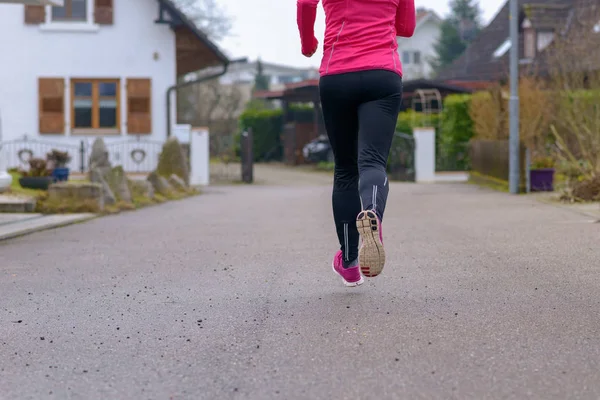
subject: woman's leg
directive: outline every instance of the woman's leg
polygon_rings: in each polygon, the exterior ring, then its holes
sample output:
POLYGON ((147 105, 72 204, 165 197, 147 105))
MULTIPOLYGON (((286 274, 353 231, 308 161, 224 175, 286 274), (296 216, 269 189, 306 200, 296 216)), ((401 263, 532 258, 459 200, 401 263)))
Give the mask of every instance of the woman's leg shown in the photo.
POLYGON ((361 212, 357 219, 357 226, 362 239, 362 243, 359 260, 363 274, 370 277, 378 275, 381 271, 385 263, 381 226, 389 190, 389 184, 386 172, 387 162, 401 104, 402 96, 402 83, 400 75, 386 71, 364 71, 363 75, 364 101, 359 107, 359 126, 358 161, 360 181, 359 190, 363 208, 367 212, 361 212))
POLYGON ((356 225, 356 216, 361 211, 361 206, 358 188, 359 173, 358 166, 358 104, 355 99, 358 91, 359 80, 355 73, 322 77, 320 83, 320 93, 324 120, 331 147, 333 151, 335 160, 334 179, 332 198, 334 220, 342 254, 344 268, 355 266, 358 255, 358 247, 359 237, 356 225))
POLYGON ((401 92, 377 100, 362 104, 359 109, 359 153, 358 160, 360 180, 360 194, 364 210, 374 210, 381 221, 382 221, 389 190, 389 184, 386 171, 388 157, 395 130, 401 99, 401 92))

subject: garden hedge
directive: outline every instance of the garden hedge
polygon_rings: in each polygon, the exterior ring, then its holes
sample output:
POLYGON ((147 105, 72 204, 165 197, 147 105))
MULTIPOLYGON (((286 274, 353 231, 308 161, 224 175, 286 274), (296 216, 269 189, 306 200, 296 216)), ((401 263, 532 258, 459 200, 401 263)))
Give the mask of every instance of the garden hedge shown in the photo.
MULTIPOLYGON (((268 161, 281 159, 283 152, 283 146, 281 142, 281 135, 283 131, 283 125, 284 121, 282 109, 269 110, 259 109, 247 109, 240 117, 240 132, 252 127, 254 139, 254 161, 268 161)), ((297 105, 290 106, 290 111, 293 121, 301 123, 306 123, 314 121, 314 110, 313 106, 297 105)), ((236 153, 239 154, 240 142, 241 137, 239 133, 236 136, 236 153)))
MULTIPOLYGON (((253 132, 253 152, 255 161, 267 161, 281 157, 282 147, 280 136, 283 125, 283 118, 282 109, 276 110, 246 110, 240 117, 240 124, 241 132, 251 128, 253 132)), ((239 150, 239 146, 241 135, 238 134, 236 138, 236 149, 239 150)))
POLYGON ((436 158, 438 170, 465 170, 469 169, 468 150, 469 142, 474 135, 473 126, 473 122, 470 116, 469 111, 471 95, 448 95, 444 101, 444 107, 441 116, 441 122, 436 147, 437 153, 436 158))

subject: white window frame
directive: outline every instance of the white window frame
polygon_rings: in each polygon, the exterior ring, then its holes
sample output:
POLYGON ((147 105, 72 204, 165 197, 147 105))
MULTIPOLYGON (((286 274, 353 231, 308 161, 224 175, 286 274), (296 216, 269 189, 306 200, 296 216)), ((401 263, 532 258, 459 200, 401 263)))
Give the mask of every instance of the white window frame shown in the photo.
POLYGON ((551 31, 538 31, 537 34, 537 51, 540 52, 547 48, 553 41, 555 36, 555 33, 551 31))
POLYGON ((52 6, 46 6, 45 23, 40 25, 40 29, 46 31, 71 32, 97 32, 100 26, 94 23, 94 0, 86 0, 86 11, 87 13, 85 22, 54 21, 52 19, 52 6))
POLYGON ((493 56, 495 59, 500 58, 506 54, 510 49, 512 45, 511 39, 509 38, 508 38, 494 51, 493 56))

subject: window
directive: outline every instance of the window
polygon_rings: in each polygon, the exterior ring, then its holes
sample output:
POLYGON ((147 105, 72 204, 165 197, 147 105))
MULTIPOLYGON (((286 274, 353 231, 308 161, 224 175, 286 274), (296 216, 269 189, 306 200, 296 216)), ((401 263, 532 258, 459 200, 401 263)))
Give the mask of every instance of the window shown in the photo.
POLYGON ((51 9, 51 20, 54 22, 87 22, 87 16, 88 0, 64 0, 64 6, 53 6, 51 9))
POLYGON ((96 133, 119 133, 120 119, 119 80, 75 79, 71 81, 71 125, 73 133, 85 133, 93 130, 96 133))
POLYGON ((299 82, 303 79, 301 77, 297 76, 285 75, 283 75, 278 78, 280 84, 286 84, 299 82))
POLYGON ((420 51, 415 51, 413 55, 413 63, 419 65, 421 64, 421 55, 420 51))
POLYGON ((510 38, 504 41, 496 50, 493 54, 494 59, 495 58, 499 58, 505 55, 507 51, 511 48, 511 42, 510 38))
POLYGON ((402 63, 405 64, 410 64, 410 52, 406 51, 403 51, 402 54, 402 63))
POLYGON ((554 32, 550 31, 541 31, 537 33, 537 51, 540 52, 542 51, 549 46, 552 42, 554 38, 554 32))

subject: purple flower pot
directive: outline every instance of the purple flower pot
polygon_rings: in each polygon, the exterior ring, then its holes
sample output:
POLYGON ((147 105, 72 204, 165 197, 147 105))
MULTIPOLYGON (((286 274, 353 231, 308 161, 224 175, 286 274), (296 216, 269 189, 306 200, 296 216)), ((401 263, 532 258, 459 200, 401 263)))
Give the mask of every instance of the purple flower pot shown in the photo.
POLYGON ((554 172, 555 172, 554 168, 545 168, 541 169, 530 169, 530 190, 534 192, 546 192, 554 190, 553 186, 554 172))

